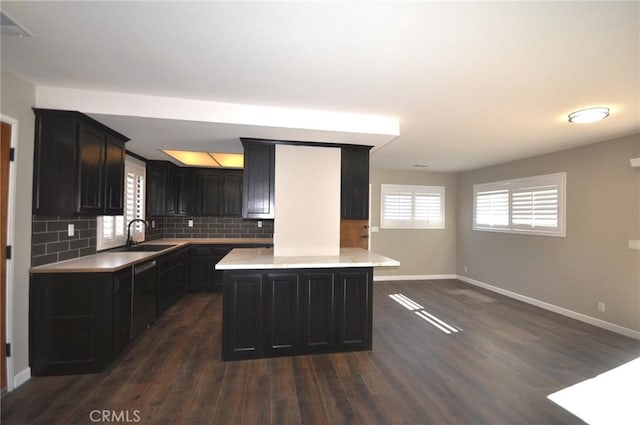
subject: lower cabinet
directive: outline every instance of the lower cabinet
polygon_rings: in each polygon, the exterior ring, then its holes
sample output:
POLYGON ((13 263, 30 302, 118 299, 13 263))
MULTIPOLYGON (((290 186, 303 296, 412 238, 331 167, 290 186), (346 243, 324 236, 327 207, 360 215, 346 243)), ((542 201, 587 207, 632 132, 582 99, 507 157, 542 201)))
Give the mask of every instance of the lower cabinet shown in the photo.
POLYGON ((162 257, 158 261, 157 296, 157 315, 159 316, 178 300, 185 294, 189 277, 189 248, 184 248, 177 252, 168 254, 162 257))
POLYGON ((259 248, 272 247, 273 244, 199 244, 190 246, 190 276, 188 288, 189 292, 222 292, 224 284, 224 271, 215 270, 215 265, 234 248, 259 248))
POLYGON ((232 360, 302 354, 365 350, 371 350, 372 326, 372 268, 347 268, 343 269, 295 269, 284 271, 250 270, 226 271, 223 301, 223 360, 232 360))
POLYGON ((185 248, 116 272, 31 274, 30 283, 29 332, 29 362, 33 376, 91 373, 103 371, 123 350, 127 345, 147 328, 160 315, 184 294, 188 278, 189 251, 185 248))
POLYGON ((130 309, 127 315, 127 296, 131 297, 131 271, 115 274, 109 273, 84 273, 40 274, 32 275, 30 283, 29 334, 30 365, 33 376, 98 372, 104 369, 129 341, 126 330, 130 317, 130 309))

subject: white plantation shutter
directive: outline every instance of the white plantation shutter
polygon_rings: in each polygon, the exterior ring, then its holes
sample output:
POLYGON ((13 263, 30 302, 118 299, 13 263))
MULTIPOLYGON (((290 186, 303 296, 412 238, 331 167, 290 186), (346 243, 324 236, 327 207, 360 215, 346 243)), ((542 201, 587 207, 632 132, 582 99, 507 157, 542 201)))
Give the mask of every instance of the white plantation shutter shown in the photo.
POLYGON ((487 230, 544 235, 565 236, 565 195, 566 173, 558 173, 477 185, 474 186, 474 230, 487 230))
POLYGON ((509 191, 505 189, 480 191, 476 193, 476 209, 475 211, 476 223, 484 226, 495 227, 505 227, 509 225, 509 191))
MULTIPOLYGON (((102 250, 124 245, 126 243, 127 223, 136 218, 144 219, 144 206, 145 164, 126 155, 125 164, 124 211, 124 215, 118 216, 108 216, 98 217, 97 224, 97 249, 102 250)), ((132 237, 136 240, 144 240, 144 226, 139 222, 132 225, 131 231, 132 237)))
POLYGON ((514 228, 534 229, 537 228, 554 228, 558 227, 558 188, 553 186, 540 186, 515 190, 512 195, 513 212, 512 215, 512 223, 514 228))
POLYGON ((438 186, 423 186, 389 185, 382 184, 381 189, 381 228, 444 228, 444 187, 438 186))

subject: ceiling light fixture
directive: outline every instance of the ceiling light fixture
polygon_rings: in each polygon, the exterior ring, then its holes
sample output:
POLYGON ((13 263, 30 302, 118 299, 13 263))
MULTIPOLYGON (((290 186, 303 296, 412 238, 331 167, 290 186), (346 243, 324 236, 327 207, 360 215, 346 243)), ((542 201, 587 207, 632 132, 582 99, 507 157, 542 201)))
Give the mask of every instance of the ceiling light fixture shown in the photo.
POLYGON ((206 167, 215 168, 223 167, 224 168, 243 168, 243 163, 244 155, 241 153, 214 153, 190 151, 168 150, 163 150, 161 151, 170 156, 186 166, 206 167))
POLYGON ((429 165, 423 164, 414 164, 413 167, 416 168, 429 168, 429 165))
POLYGON ((603 119, 609 116, 609 108, 605 107, 594 107, 576 111, 568 115, 568 121, 572 123, 592 123, 603 119))

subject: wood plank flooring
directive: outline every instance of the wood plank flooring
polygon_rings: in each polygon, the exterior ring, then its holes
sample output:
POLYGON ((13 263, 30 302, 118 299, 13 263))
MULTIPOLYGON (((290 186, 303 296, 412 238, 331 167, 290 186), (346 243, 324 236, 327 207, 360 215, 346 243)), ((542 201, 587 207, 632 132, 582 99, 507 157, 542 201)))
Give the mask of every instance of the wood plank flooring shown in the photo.
POLYGON ((225 363, 221 362, 221 294, 190 294, 173 307, 121 355, 110 370, 100 374, 34 378, 2 399, 2 425, 27 424, 92 424, 92 410, 107 410, 129 415, 116 423, 163 424, 483 424, 574 424, 582 421, 546 399, 546 395, 628 362, 640 355, 640 342, 515 301, 455 280, 374 283, 374 323, 372 352, 290 357, 225 363), (399 292, 422 306, 427 312, 463 331, 447 334, 388 297, 399 292))

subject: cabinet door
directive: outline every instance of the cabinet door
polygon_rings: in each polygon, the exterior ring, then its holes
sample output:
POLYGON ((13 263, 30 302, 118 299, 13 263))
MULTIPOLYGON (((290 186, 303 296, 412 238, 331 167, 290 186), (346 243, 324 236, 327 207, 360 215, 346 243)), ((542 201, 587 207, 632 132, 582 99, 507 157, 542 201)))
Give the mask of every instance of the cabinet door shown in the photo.
POLYGON ((104 215, 123 215, 124 176, 124 169, 125 153, 124 142, 108 134, 106 144, 105 177, 105 204, 104 215))
POLYGON ((242 216, 246 218, 274 218, 274 180, 275 158, 275 144, 260 142, 253 142, 246 139, 242 139, 244 150, 243 198, 242 216))
POLYGON ((183 168, 178 170, 178 214, 183 215, 192 215, 197 213, 196 205, 196 194, 198 190, 198 186, 196 170, 189 168, 183 168))
POLYGON ((105 157, 106 135, 105 133, 86 124, 80 122, 79 127, 78 152, 78 189, 77 212, 83 214, 90 214, 99 215, 103 214, 104 208, 104 169, 105 157))
POLYGON ((200 214, 204 216, 216 216, 221 214, 221 206, 220 202, 221 194, 221 183, 222 179, 220 171, 216 170, 203 170, 201 173, 201 199, 200 214))
POLYGON ((341 219, 348 219, 367 220, 369 215, 369 147, 358 147, 360 148, 343 147, 341 150, 341 219))
POLYGON ((156 217, 166 215, 166 170, 164 161, 148 161, 146 168, 146 213, 147 217, 156 217))
POLYGON ((36 110, 33 182, 33 201, 32 210, 34 215, 71 216, 76 213, 76 196, 77 158, 76 154, 77 138, 77 119, 67 114, 52 113, 48 111, 36 110))
POLYGON ((338 338, 336 348, 371 349, 372 297, 372 280, 371 273, 367 270, 342 271, 338 275, 337 294, 336 292, 338 338))
POLYGON ((300 308, 302 304, 302 294, 298 272, 284 272, 280 273, 268 273, 265 295, 266 301, 266 320, 264 324, 266 336, 265 355, 293 355, 300 349, 301 341, 300 333, 302 329, 300 308))
POLYGON ((335 343, 335 274, 332 272, 315 272, 311 273, 304 273, 303 278, 304 290, 303 294, 304 298, 303 339, 304 348, 307 352, 324 351, 331 349, 335 343))
POLYGON ((124 271, 114 274, 113 281, 113 292, 114 296, 113 309, 113 350, 114 356, 118 355, 131 341, 131 319, 132 297, 132 270, 129 268, 124 271))
POLYGON ((191 260, 191 270, 188 290, 194 292, 208 291, 209 292, 213 291, 214 280, 215 272, 214 268, 215 264, 215 260, 214 255, 210 247, 205 245, 206 246, 193 246, 190 248, 191 260))
POLYGON ((225 275, 225 283, 223 299, 223 360, 231 359, 238 360, 245 358, 254 358, 262 355, 264 346, 263 315, 263 276, 259 273, 249 273, 245 272, 236 274, 228 271, 225 275))
POLYGON ((243 175, 241 171, 227 171, 223 173, 222 188, 222 214, 225 216, 240 216, 242 213, 242 195, 243 175))
POLYGON ((166 165, 166 215, 178 215, 178 168, 174 164, 167 162, 166 165))

